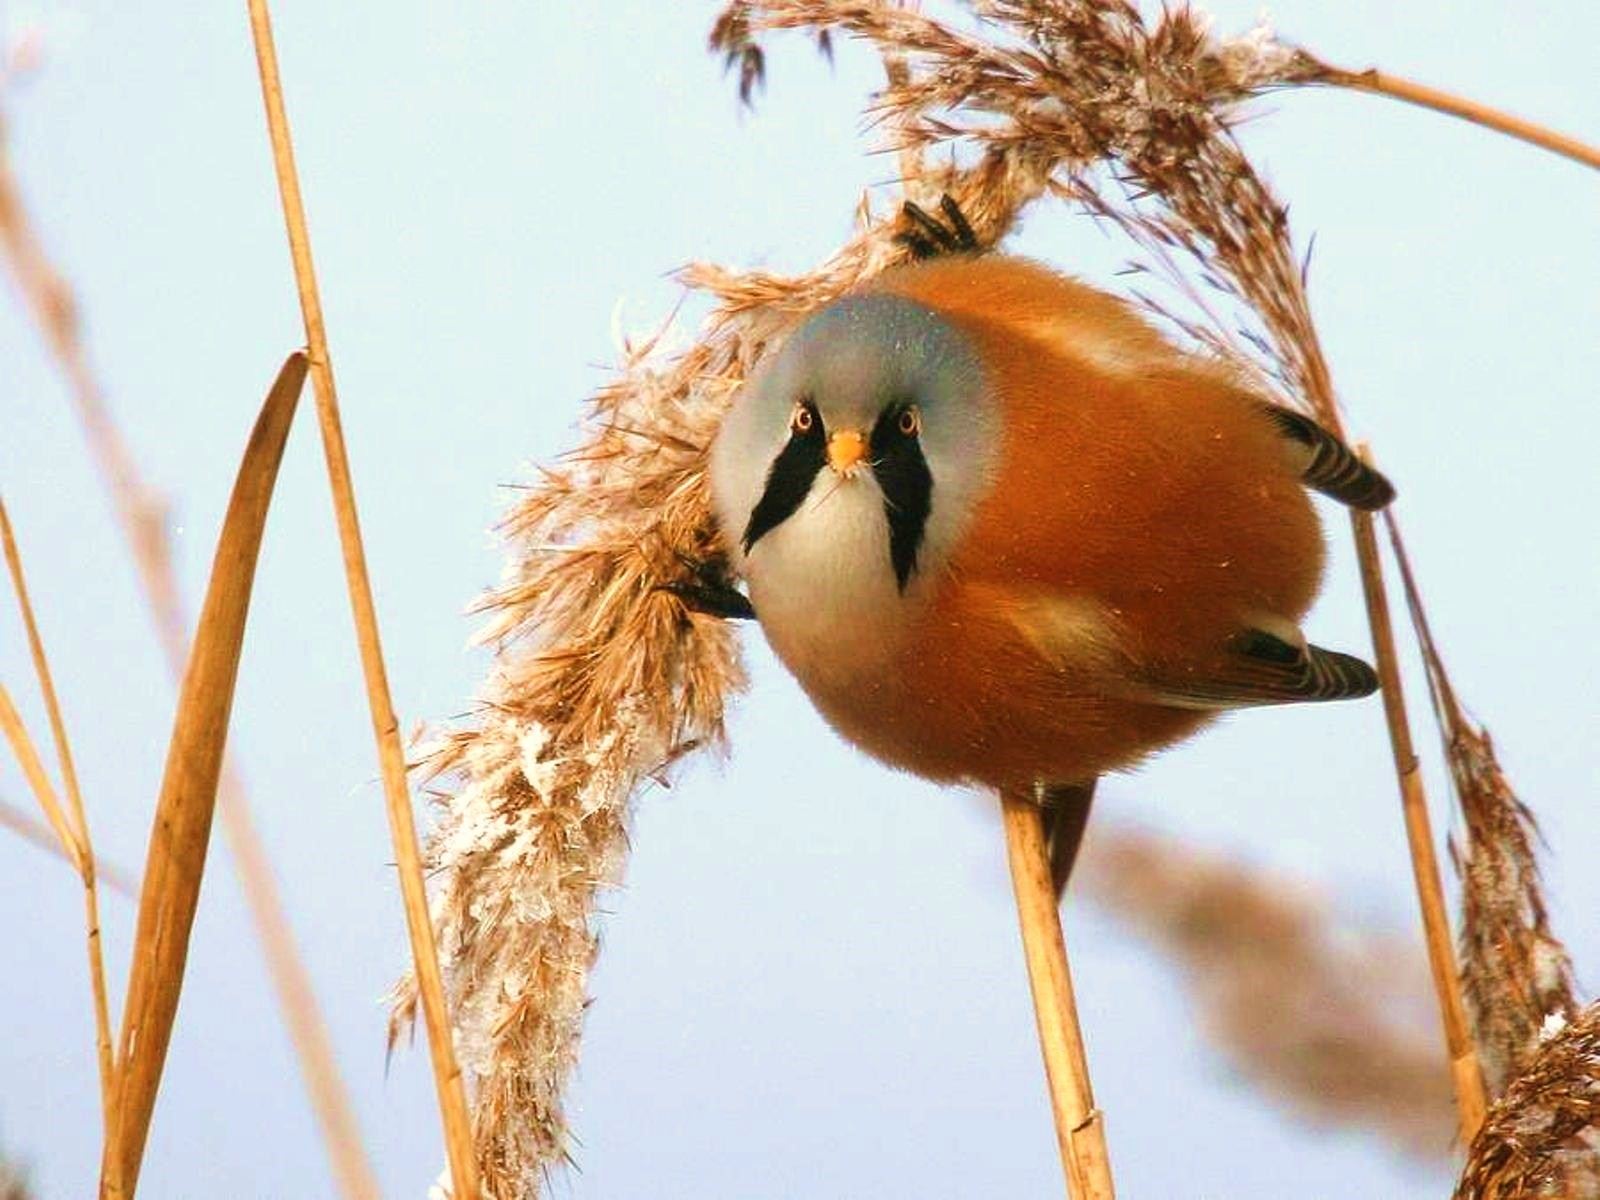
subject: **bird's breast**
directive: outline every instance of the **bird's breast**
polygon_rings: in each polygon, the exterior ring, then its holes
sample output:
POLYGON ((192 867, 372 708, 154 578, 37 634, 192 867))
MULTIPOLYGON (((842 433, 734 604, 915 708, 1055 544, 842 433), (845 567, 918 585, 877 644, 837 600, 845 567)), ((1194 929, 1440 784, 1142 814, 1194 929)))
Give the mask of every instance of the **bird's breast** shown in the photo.
POLYGON ((895 577, 890 554, 890 534, 881 491, 867 472, 844 480, 825 470, 819 474, 800 510, 760 539, 747 555, 745 573, 761 626, 778 656, 810 692, 849 689, 887 669, 902 644, 921 589, 914 584, 903 593, 895 577))

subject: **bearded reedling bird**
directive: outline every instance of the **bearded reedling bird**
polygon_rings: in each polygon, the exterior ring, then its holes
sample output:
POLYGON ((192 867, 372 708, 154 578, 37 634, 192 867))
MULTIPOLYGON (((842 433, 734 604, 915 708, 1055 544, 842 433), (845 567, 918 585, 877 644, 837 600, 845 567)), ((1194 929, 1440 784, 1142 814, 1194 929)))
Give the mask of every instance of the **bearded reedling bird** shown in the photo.
MULTIPOLYGON (((750 599, 724 588, 724 615, 755 615, 778 656, 838 733, 883 762, 933 780, 1035 793, 1046 806, 1058 888, 1070 870, 1096 779, 1183 739, 1228 708, 1361 697, 1377 689, 1375 672, 1359 659, 1308 644, 1298 626, 1319 587, 1325 548, 1307 487, 1359 508, 1382 508, 1394 495, 1389 483, 1311 419, 1263 400, 1223 363, 1175 348, 1121 301, 1022 258, 964 252, 956 250, 892 269, 809 317, 755 373, 726 417, 710 458, 715 511, 750 599)), ((957 235, 971 237, 957 209, 945 206, 957 235)), ((914 249, 950 250, 914 234, 914 249)))

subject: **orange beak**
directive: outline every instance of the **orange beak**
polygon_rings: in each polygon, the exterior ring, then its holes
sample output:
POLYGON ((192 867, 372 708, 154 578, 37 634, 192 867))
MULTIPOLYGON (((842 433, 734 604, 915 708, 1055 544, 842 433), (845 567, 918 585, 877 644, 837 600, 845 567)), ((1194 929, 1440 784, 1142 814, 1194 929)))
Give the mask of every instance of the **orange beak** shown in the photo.
POLYGON ((865 459, 867 451, 867 441, 858 430, 843 430, 830 435, 827 446, 827 462, 836 474, 847 477, 854 473, 855 468, 865 459))

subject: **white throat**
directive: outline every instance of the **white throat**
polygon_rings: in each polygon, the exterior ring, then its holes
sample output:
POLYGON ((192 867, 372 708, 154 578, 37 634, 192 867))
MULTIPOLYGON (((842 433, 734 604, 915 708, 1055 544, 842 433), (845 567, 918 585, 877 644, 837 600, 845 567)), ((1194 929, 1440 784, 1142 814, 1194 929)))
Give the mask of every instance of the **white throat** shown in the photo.
POLYGON ((760 623, 778 655, 803 681, 844 686, 864 672, 876 672, 893 652, 906 629, 909 595, 921 592, 914 579, 907 595, 902 595, 892 568, 883 494, 868 470, 844 480, 825 468, 817 474, 807 498, 792 516, 762 536, 746 557, 744 571, 760 623))

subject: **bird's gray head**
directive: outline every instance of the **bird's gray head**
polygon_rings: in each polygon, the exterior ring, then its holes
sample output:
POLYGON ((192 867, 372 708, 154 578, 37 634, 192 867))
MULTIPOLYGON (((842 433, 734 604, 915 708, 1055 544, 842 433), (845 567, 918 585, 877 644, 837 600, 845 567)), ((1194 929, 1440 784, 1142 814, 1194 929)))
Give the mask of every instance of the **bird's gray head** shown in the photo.
POLYGON ((803 606, 820 602, 822 592, 855 594, 862 602, 908 594, 946 562, 978 501, 989 489, 999 445, 999 418, 975 349, 964 332, 924 305, 895 295, 871 294, 843 298, 810 317, 753 376, 726 418, 713 450, 711 476, 718 517, 748 580, 764 623, 763 596, 780 590, 803 606))

